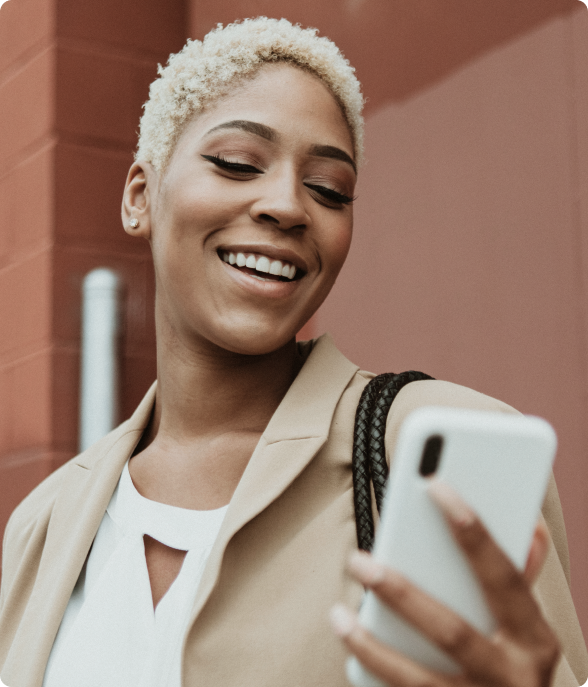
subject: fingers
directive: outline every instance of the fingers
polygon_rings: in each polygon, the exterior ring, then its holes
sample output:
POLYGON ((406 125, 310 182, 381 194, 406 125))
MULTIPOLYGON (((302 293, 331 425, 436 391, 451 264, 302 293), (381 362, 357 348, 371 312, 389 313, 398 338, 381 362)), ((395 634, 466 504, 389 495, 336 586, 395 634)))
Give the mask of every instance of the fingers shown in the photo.
POLYGON ((545 521, 541 519, 536 528, 528 556, 524 574, 525 579, 529 585, 533 584, 537 578, 545 561, 549 547, 549 533, 545 521))
POLYGON ((559 643, 540 614, 536 620, 543 628, 535 632, 532 640, 504 632, 501 627, 491 639, 482 635, 459 616, 426 594, 396 572, 378 563, 366 552, 357 552, 351 557, 349 570, 356 578, 377 595, 380 600, 405 619, 463 668, 463 674, 449 676, 430 671, 377 640, 359 624, 355 615, 341 607, 334 611, 332 619, 336 632, 342 637, 347 647, 369 671, 394 687, 410 687, 417 685, 450 687, 481 685, 504 685, 518 686, 522 684, 549 685, 559 657, 559 643))
MULTIPOLYGON (((465 553, 484 590, 488 604, 501 629, 530 643, 545 640, 547 634, 551 632, 541 614, 525 578, 496 544, 474 512, 467 506, 451 488, 435 480, 429 487, 429 494, 441 509, 457 541, 465 553)), ((533 556, 539 558, 541 550, 533 556)))
POLYGON ((549 535, 543 521, 537 528, 530 551, 525 572, 521 573, 496 544, 474 512, 447 486, 437 482, 429 487, 430 494, 443 513, 454 536, 466 555, 483 588, 489 606, 498 623, 497 632, 490 638, 484 636, 455 613, 430 597, 396 572, 374 561, 369 554, 356 553, 350 563, 350 570, 358 580, 368 587, 389 607, 410 623, 456 661, 463 669, 463 675, 446 676, 428 670, 377 640, 357 622, 356 616, 339 607, 332 617, 335 628, 349 649, 369 671, 393 687, 414 687, 424 685, 435 687, 452 687, 488 684, 496 685, 549 684, 560 654, 557 640, 541 613, 530 591, 530 584, 538 575, 549 545, 549 535))
POLYGON ((372 590, 378 597, 456 661, 464 667, 469 675, 481 678, 496 678, 501 656, 499 648, 454 612, 422 591, 396 572, 376 562, 369 554, 357 552, 350 559, 349 570, 357 579, 372 590))
POLYGON ((341 638, 349 651, 354 654, 368 671, 386 683, 395 687, 420 687, 427 685, 433 687, 448 687, 458 685, 456 681, 449 683, 443 676, 428 670, 408 659, 400 653, 378 641, 366 630, 359 623, 356 616, 344 606, 338 605, 331 610, 331 620, 334 630, 341 638))

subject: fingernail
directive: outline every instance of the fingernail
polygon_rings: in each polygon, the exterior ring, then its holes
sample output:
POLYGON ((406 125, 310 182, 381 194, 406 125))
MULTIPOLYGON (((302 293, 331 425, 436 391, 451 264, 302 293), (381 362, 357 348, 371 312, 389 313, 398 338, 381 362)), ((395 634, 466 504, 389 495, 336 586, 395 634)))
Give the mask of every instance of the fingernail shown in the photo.
POLYGON ((373 586, 383 581, 385 574, 384 567, 380 564, 376 562, 370 554, 357 551, 350 556, 348 567, 349 571, 365 586, 373 586))
POLYGON ((432 480, 428 486, 428 492, 431 498, 452 521, 457 525, 462 526, 466 526, 472 523, 475 519, 475 513, 459 496, 455 490, 438 480, 432 480))
POLYGON ((337 604, 330 610, 330 621, 335 632, 339 637, 344 638, 348 636, 353 630, 357 621, 356 616, 346 607, 342 604, 337 604))

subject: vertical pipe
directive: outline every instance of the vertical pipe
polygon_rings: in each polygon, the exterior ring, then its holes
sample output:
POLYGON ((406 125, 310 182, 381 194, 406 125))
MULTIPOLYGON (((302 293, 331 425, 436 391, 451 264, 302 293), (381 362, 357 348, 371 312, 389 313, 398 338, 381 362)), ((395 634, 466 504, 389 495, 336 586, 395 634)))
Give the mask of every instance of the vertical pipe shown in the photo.
POLYGON ((115 271, 105 268, 97 268, 88 273, 83 280, 82 331, 80 389, 80 417, 79 450, 83 451, 115 427, 118 417, 118 352, 120 280, 115 271))

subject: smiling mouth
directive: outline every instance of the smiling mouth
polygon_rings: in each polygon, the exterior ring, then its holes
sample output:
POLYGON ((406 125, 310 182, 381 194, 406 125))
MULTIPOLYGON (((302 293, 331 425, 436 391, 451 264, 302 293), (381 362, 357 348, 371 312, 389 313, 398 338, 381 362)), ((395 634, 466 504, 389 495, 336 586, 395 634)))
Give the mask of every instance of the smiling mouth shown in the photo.
POLYGON ((288 262, 274 259, 262 254, 250 253, 219 251, 219 257, 226 263, 236 269, 262 281, 273 281, 290 282, 301 278, 304 273, 294 265, 288 262))

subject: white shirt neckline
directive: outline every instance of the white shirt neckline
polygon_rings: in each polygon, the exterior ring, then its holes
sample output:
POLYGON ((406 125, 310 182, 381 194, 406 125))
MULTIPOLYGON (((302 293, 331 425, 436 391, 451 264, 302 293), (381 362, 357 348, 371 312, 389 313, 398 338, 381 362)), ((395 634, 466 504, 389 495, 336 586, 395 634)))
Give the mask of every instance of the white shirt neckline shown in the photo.
POLYGON ((43 687, 181 687, 182 647, 189 617, 204 568, 228 507, 206 511, 185 509, 147 499, 138 492, 130 476, 127 462, 103 518, 87 560, 68 604, 48 662, 43 687), (178 575, 154 611, 144 549, 144 533, 167 545, 187 552, 178 575))
POLYGON ((116 524, 127 532, 133 530, 146 534, 172 548, 188 551, 194 548, 206 548, 213 545, 217 535, 216 526, 224 517, 229 505, 214 510, 194 510, 173 506, 146 498, 139 493, 132 480, 127 462, 123 469, 119 483, 107 508, 107 512, 116 524))

